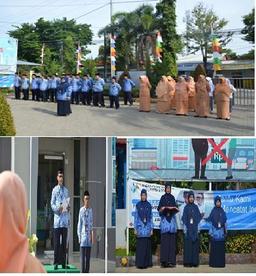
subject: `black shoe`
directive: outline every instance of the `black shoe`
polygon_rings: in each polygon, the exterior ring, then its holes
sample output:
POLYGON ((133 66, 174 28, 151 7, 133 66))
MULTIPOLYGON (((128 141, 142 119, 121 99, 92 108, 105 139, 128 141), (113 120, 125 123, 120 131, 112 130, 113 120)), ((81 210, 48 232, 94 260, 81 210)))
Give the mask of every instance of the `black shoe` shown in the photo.
POLYGON ((163 268, 167 268, 169 266, 165 263, 161 263, 161 267, 163 268))
POLYGON ((58 265, 56 263, 54 266, 54 270, 57 270, 58 269, 58 265))
POLYGON ((62 269, 68 269, 71 268, 67 265, 62 265, 62 269))
POLYGON ((193 176, 192 179, 199 179, 199 176, 193 176))
POLYGON ((169 263, 168 266, 168 267, 173 268, 177 266, 174 264, 169 263))
POLYGON ((231 176, 227 176, 226 179, 226 180, 230 180, 234 178, 233 177, 231 174, 231 176))
POLYGON ((207 177, 205 176, 201 176, 200 179, 203 180, 207 180, 207 177))

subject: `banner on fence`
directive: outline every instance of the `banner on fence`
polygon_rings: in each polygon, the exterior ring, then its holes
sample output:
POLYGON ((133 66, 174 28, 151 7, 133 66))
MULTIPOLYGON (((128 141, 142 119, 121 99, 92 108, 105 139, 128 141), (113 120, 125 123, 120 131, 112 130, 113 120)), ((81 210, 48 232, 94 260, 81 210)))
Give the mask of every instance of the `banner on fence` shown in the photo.
MULTIPOLYGON (((208 229, 208 225, 205 220, 209 215, 214 205, 214 197, 218 195, 222 197, 222 206, 227 215, 227 230, 245 230, 256 229, 256 189, 246 189, 244 190, 214 191, 203 191, 195 190, 195 203, 197 204, 202 215, 202 220, 199 226, 202 229, 208 229)), ((147 189, 148 201, 152 204, 154 228, 159 229, 160 219, 157 209, 160 199, 163 194, 165 189, 164 185, 150 183, 129 179, 128 182, 127 200, 128 218, 128 227, 133 229, 134 223, 134 215, 135 207, 140 198, 140 193, 143 188, 147 189)), ((176 221, 179 229, 182 229, 181 217, 185 206, 186 205, 185 200, 188 189, 172 187, 172 193, 175 198, 180 211, 176 215, 176 221)))

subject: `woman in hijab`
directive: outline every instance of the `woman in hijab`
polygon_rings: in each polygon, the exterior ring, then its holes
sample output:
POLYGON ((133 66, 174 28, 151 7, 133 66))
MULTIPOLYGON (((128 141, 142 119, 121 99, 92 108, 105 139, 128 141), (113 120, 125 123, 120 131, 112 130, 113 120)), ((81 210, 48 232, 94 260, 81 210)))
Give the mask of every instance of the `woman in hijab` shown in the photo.
POLYGON ((135 263, 137 268, 144 269, 149 268, 147 267, 152 267, 151 238, 153 234, 152 205, 147 201, 147 192, 144 188, 141 191, 141 200, 136 204, 135 215, 134 226, 136 238, 136 258, 135 263))
POLYGON ((176 115, 182 115, 187 116, 188 114, 188 86, 184 78, 180 76, 178 79, 178 81, 176 84, 175 90, 176 92, 175 96, 176 102, 176 115))
POLYGON ((196 110, 196 106, 195 93, 196 95, 195 89, 195 85, 194 78, 190 76, 189 76, 187 81, 188 89, 188 107, 189 111, 194 111, 196 110))
POLYGON ((207 220, 207 221, 211 223, 209 233, 211 237, 210 243, 210 247, 209 266, 212 267, 225 267, 225 246, 226 224, 227 218, 225 212, 221 206, 221 198, 217 195, 214 200, 215 207, 212 210, 207 220))
POLYGON ((171 76, 167 76, 168 84, 169 100, 170 109, 175 109, 175 90, 176 82, 171 76))
POLYGON ((175 218, 175 214, 179 211, 177 207, 176 202, 174 197, 171 193, 171 185, 166 183, 165 190, 165 194, 161 198, 158 207, 159 214, 161 218, 160 227, 161 233, 160 256, 160 260, 161 266, 165 268, 168 267, 176 267, 176 237, 177 227, 175 218))
POLYGON ((38 260, 29 253, 28 244, 28 240, 26 234, 27 212, 28 212, 26 194, 24 183, 22 181, 17 175, 8 171, 0 173, 0 227, 1 231, 0 240, 0 272, 7 273, 42 273, 46 271, 38 260))
POLYGON ((62 77, 61 80, 61 82, 58 88, 57 93, 57 115, 60 116, 65 116, 70 114, 71 113, 72 113, 70 105, 70 90, 69 92, 70 86, 69 84, 64 77, 62 77))
POLYGON ((196 91, 196 116, 194 117, 202 117, 207 118, 209 115, 209 108, 210 110, 209 101, 209 96, 210 88, 209 84, 204 75, 199 75, 198 80, 195 85, 196 91))
POLYGON ((140 87, 139 100, 140 102, 139 107, 139 111, 142 112, 142 111, 146 112, 150 112, 151 110, 151 100, 150 95, 151 85, 147 76, 140 76, 140 87))
POLYGON ((215 96, 217 111, 217 119, 221 119, 230 120, 230 99, 231 91, 230 87, 225 78, 221 77, 223 78, 220 78, 220 83, 216 84, 215 91, 215 96))
POLYGON ((156 109, 157 107, 157 112, 162 113, 168 113, 170 110, 170 102, 169 85, 168 80, 166 76, 162 76, 156 88, 157 102, 156 109))
POLYGON ((198 207, 194 202, 194 193, 195 192, 191 191, 188 194, 188 203, 185 207, 183 213, 182 220, 184 227, 184 246, 183 261, 183 265, 186 267, 197 267, 199 264, 199 243, 198 230, 198 226, 201 220, 201 216, 200 211, 198 207))

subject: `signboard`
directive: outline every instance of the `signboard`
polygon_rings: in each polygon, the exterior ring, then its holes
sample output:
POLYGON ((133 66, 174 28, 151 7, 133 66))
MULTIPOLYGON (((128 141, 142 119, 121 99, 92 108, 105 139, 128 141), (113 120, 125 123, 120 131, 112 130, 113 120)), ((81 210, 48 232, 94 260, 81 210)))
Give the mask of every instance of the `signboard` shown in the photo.
MULTIPOLYGON (((227 217, 227 230, 243 230, 256 229, 256 188, 254 189, 223 191, 194 191, 195 195, 195 202, 198 206, 202 216, 202 220, 199 226, 200 229, 208 229, 209 225, 205 219, 209 217, 211 211, 214 206, 214 197, 218 195, 221 196, 222 202, 222 206, 226 213, 227 217)), ((140 193, 143 188, 147 190, 148 200, 152 206, 154 228, 159 230, 160 218, 157 209, 161 197, 164 193, 165 187, 164 185, 150 183, 129 179, 128 182, 127 200, 128 218, 128 227, 133 229, 134 223, 134 215, 135 207, 140 198, 140 193)), ((172 187, 172 193, 174 196, 179 209, 179 212, 175 215, 178 229, 182 229, 183 227, 181 220, 183 210, 186 204, 185 200, 188 189, 172 187)))
POLYGON ((16 70, 17 62, 17 52, 18 42, 16 39, 6 36, 2 36, 4 37, 0 37, 0 74, 6 75, 11 74, 15 74, 16 70))

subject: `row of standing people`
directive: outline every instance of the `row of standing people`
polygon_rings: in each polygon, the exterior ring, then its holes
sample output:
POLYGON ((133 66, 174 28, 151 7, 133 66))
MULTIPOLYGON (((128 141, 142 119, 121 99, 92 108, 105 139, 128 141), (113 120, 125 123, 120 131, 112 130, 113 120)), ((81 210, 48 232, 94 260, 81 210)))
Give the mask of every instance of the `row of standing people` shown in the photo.
MULTIPOLYGON (((179 211, 174 197, 171 193, 171 187, 168 183, 165 187, 165 194, 160 198, 158 209, 159 215, 161 219, 160 224, 161 239, 160 244, 160 262, 162 267, 176 267, 176 239, 177 227, 175 215, 179 211)), ((145 268, 152 267, 151 237, 153 234, 153 223, 152 206, 147 200, 147 191, 142 188, 141 195, 141 199, 136 205, 134 222, 134 226, 136 238, 136 267, 141 269, 145 268)), ((181 216, 184 232, 183 265, 186 267, 197 267, 199 264, 199 249, 200 245, 199 236, 199 224, 202 218, 199 208, 194 202, 194 194, 191 190, 188 194, 188 202, 184 208, 181 216)), ((226 227, 227 218, 225 212, 221 206, 221 199, 218 195, 214 200, 214 207, 206 220, 209 224, 210 246, 209 265, 212 267, 225 267, 225 249, 226 227)))
MULTIPOLYGON (((217 84, 215 86, 211 78, 200 75, 197 82, 194 82, 193 77, 188 77, 186 81, 182 76, 178 77, 177 83, 171 76, 162 76, 156 88, 157 102, 156 110, 160 113, 169 113, 172 108, 176 108, 176 115, 187 116, 189 111, 193 111, 196 113, 195 117, 202 117, 207 118, 210 112, 213 112, 214 102, 216 102, 217 112, 217 118, 229 120, 232 109, 232 99, 235 89, 228 79, 222 78, 219 79, 217 84)), ((140 111, 144 111, 148 112, 151 111, 151 103, 150 94, 151 86, 148 77, 144 76, 140 78, 140 111)))
MULTIPOLYGON (((105 105, 103 93, 105 87, 105 83, 104 79, 100 77, 100 74, 96 74, 95 79, 92 79, 88 74, 84 74, 81 78, 79 74, 75 75, 71 75, 67 74, 59 78, 57 74, 53 76, 46 77, 33 74, 31 82, 25 73, 21 78, 16 72, 14 81, 15 95, 15 99, 20 99, 22 92, 24 100, 29 100, 29 92, 31 89, 32 95, 32 100, 48 102, 49 101, 53 102, 57 101, 57 94, 60 89, 62 89, 61 84, 63 78, 68 85, 68 91, 72 105, 74 103, 79 104, 80 102, 85 105, 91 105, 104 107, 105 105)), ((109 89, 109 95, 112 108, 115 102, 115 107, 119 108, 119 99, 117 100, 121 90, 124 92, 124 103, 126 106, 128 102, 131 106, 133 103, 132 94, 132 90, 135 86, 135 83, 125 74, 121 85, 117 83, 116 77, 113 77, 109 89)))

